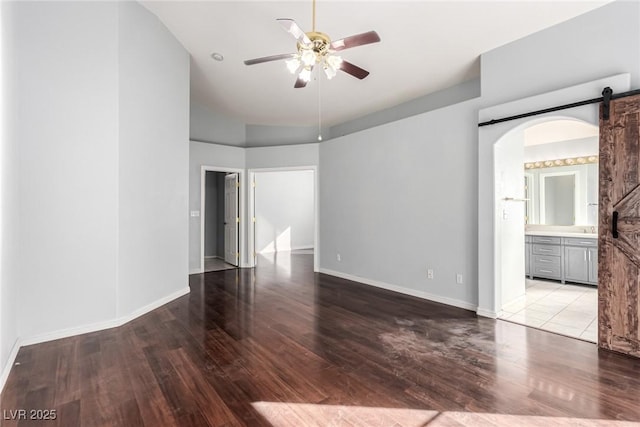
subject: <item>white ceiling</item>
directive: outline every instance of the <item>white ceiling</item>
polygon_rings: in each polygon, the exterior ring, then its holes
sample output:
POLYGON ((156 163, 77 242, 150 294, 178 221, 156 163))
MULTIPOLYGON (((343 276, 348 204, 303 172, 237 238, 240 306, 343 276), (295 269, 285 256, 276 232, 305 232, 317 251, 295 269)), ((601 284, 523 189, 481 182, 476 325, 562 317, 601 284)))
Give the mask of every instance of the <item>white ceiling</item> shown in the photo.
POLYGON ((599 127, 588 123, 576 120, 563 119, 545 122, 532 126, 524 130, 524 145, 528 146, 545 144, 557 142, 588 138, 597 138, 599 135, 599 127))
POLYGON ((295 40, 276 23, 276 18, 293 18, 304 31, 311 31, 312 1, 237 1, 141 1, 144 6, 159 17, 191 54, 191 99, 221 114, 241 120, 248 124, 293 125, 313 125, 318 123, 318 93, 320 88, 323 125, 333 125, 351 120, 457 84, 480 76, 479 55, 490 50, 603 5, 609 1, 355 1, 317 0, 317 30, 326 33, 334 40, 375 29, 383 40, 379 43, 342 51, 343 58, 371 72, 362 82, 342 72, 330 82, 323 75, 303 89, 293 89, 295 77, 287 71, 284 61, 245 66, 243 60, 295 51, 295 40), (210 56, 214 51, 224 55, 224 62, 215 62, 210 56))

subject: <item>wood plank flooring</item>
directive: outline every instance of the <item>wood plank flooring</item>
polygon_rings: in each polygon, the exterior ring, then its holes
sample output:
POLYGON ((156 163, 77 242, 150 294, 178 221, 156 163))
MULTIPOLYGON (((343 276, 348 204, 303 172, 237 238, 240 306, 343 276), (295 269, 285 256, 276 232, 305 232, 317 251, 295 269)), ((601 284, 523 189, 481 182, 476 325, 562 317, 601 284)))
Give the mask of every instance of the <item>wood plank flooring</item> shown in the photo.
POLYGON ((192 293, 118 328, 21 348, 0 401, 0 426, 99 426, 472 426, 635 425, 640 421, 640 360, 597 349, 596 345, 507 322, 477 317, 473 313, 312 272, 313 256, 291 254, 271 262, 264 257, 256 269, 229 270, 190 276, 192 293), (16 410, 55 410, 56 420, 42 421, 9 419, 16 410))

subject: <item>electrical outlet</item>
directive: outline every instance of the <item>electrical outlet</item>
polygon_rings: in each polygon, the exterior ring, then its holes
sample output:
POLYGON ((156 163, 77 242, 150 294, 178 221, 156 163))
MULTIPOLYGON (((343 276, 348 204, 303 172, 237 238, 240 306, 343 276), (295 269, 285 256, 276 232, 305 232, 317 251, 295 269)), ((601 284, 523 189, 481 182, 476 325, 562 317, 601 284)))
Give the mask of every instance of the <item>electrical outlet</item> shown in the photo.
POLYGON ((457 284, 463 284, 463 274, 458 273, 457 275, 456 273, 456 280, 457 284))
POLYGON ((337 261, 340 262, 341 262, 341 255, 338 253, 336 256, 337 261))
POLYGON ((429 279, 433 279, 434 277, 434 273, 433 269, 427 269, 427 278, 429 279))

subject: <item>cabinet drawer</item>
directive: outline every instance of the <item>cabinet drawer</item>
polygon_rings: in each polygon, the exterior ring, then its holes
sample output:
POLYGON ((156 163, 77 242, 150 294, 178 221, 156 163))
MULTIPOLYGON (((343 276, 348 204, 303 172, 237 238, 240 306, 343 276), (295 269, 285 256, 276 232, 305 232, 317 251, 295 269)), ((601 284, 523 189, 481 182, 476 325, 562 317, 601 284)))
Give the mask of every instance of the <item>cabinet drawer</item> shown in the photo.
POLYGON ((563 243, 567 246, 593 247, 597 247, 597 239, 587 238, 563 238, 563 243))
POLYGON ((561 243, 561 239, 560 237, 540 236, 532 236, 532 242, 535 243, 557 244, 559 245, 561 243))
POLYGON ((550 267, 555 267, 559 268, 561 264, 561 257, 557 256, 533 255, 533 266, 550 267))
POLYGON ((535 263, 532 268, 533 272, 533 276, 537 276, 557 279, 561 279, 561 268, 559 264, 559 258, 558 261, 558 265, 553 265, 551 264, 547 265, 535 263))
POLYGON ((548 255, 561 256, 561 246, 557 245, 552 245, 538 244, 534 243, 532 246, 532 250, 533 254, 538 255, 548 255))
POLYGON ((558 279, 562 278, 562 269, 560 265, 560 257, 534 257, 533 261, 533 265, 531 266, 532 274, 535 276, 546 277, 550 279, 558 279))

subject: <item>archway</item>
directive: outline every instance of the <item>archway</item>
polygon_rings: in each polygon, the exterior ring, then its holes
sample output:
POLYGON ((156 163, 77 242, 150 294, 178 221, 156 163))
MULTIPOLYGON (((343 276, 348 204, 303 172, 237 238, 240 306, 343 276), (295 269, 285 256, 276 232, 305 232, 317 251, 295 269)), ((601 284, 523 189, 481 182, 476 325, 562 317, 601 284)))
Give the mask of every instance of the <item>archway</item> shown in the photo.
MULTIPOLYGON (((561 114, 555 113, 542 114, 533 119, 523 118, 479 128, 478 201, 478 303, 477 314, 488 317, 497 317, 502 307, 502 291, 503 287, 502 256, 503 247, 502 224, 501 198, 508 197, 496 191, 496 183, 499 179, 500 170, 496 168, 496 145, 500 140, 504 143, 532 125, 555 119, 579 120, 594 125, 598 124, 598 105, 592 104, 565 110, 561 114)), ((512 102, 483 109, 479 112, 480 122, 529 111, 540 110, 555 105, 561 105, 573 100, 587 99, 601 92, 603 87, 610 86, 616 93, 630 90, 629 74, 623 74, 512 102)), ((524 260, 524 246, 521 253, 524 260)), ((499 155, 502 144, 497 149, 499 155)))

